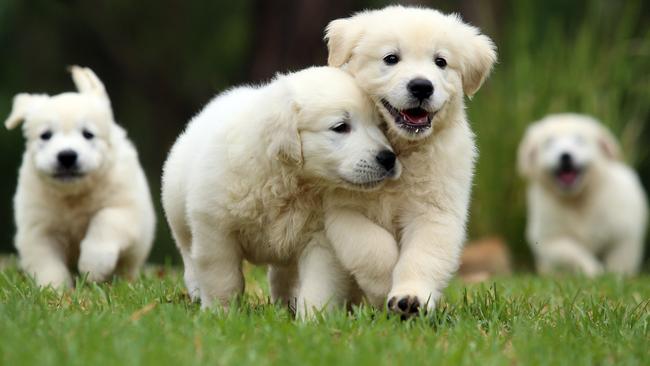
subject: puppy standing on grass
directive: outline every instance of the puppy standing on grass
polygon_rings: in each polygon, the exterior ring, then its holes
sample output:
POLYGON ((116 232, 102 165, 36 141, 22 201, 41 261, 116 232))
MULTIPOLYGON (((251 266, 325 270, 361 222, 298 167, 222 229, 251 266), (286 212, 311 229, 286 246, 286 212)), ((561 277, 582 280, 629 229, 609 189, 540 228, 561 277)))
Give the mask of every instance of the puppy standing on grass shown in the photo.
POLYGON ((476 151, 473 134, 466 119, 464 95, 472 96, 481 86, 496 60, 495 46, 490 39, 454 15, 446 15, 431 9, 392 6, 381 10, 361 12, 349 18, 335 20, 328 25, 326 35, 329 51, 328 65, 342 68, 355 77, 356 81, 372 99, 385 121, 384 129, 403 166, 402 177, 378 190, 360 195, 342 191, 327 203, 326 232, 345 268, 353 273, 363 292, 388 295, 388 309, 406 316, 416 313, 424 306, 431 310, 456 268, 464 239, 476 151), (383 273, 392 273, 381 267, 394 266, 391 278, 383 273))
POLYGON ((154 235, 155 215, 148 186, 135 149, 122 129, 114 121, 109 99, 102 83, 90 69, 74 66, 70 70, 79 93, 70 92, 52 96, 41 94, 18 94, 14 99, 13 108, 4 126, 12 130, 22 122, 27 145, 19 175, 18 187, 14 200, 17 230, 15 241, 22 268, 36 279, 38 285, 72 286, 71 269, 77 266, 79 273, 87 273, 90 281, 105 281, 118 271, 130 276, 135 276, 149 254, 154 235))
POLYGON ((235 88, 215 98, 193 119, 174 145, 164 166, 162 196, 164 209, 185 266, 185 281, 191 296, 200 299, 204 308, 216 303, 226 306, 233 297, 243 292, 242 260, 269 265, 273 299, 289 300, 297 297, 298 317, 313 314, 312 310, 335 305, 341 300, 349 299, 354 292, 353 281, 336 260, 323 233, 322 195, 333 187, 360 190, 380 185, 383 181, 399 177, 400 165, 377 124, 378 120, 371 103, 349 75, 335 68, 316 67, 277 77, 266 86, 235 88))
POLYGON ((527 236, 540 273, 548 273, 563 269, 581 272, 588 276, 594 276, 606 271, 627 274, 638 273, 642 260, 647 217, 647 207, 645 194, 636 173, 622 162, 619 145, 609 131, 592 117, 575 114, 559 114, 549 116, 531 125, 526 132, 519 148, 518 165, 520 174, 529 181, 527 198, 528 208, 527 236))

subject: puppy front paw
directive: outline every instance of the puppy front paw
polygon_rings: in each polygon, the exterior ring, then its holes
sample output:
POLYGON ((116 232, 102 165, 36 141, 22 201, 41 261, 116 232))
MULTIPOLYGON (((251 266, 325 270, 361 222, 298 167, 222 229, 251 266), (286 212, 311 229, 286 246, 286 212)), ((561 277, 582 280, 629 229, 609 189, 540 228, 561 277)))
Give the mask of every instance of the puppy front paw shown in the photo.
POLYGON ((82 251, 78 264, 78 269, 80 274, 87 274, 87 280, 94 282, 103 282, 109 280, 115 271, 118 259, 118 253, 116 250, 106 249, 91 249, 89 250, 82 251))
POLYGON ((415 291, 410 292, 404 291, 406 292, 393 292, 388 296, 387 307, 388 311, 400 315, 403 320, 428 311, 432 311, 435 307, 435 302, 438 298, 434 294, 427 292, 423 292, 417 295, 415 291))
POLYGON ((404 319, 405 319, 418 314, 420 311, 421 306, 421 302, 417 296, 406 295, 402 296, 393 296, 388 300, 387 307, 390 312, 395 313, 399 315, 404 319))
POLYGON ((45 267, 37 271, 33 271, 32 274, 36 280, 37 284, 41 287, 45 287, 50 286, 55 289, 60 290, 67 288, 73 288, 73 283, 72 278, 67 270, 62 268, 51 268, 45 267))

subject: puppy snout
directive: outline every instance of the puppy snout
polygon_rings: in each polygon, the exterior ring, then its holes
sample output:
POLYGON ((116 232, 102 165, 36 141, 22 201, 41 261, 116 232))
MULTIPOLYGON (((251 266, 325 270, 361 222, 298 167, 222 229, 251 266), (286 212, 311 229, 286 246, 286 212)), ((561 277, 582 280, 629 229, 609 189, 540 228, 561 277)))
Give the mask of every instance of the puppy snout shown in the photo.
POLYGON ((64 150, 60 152, 59 152, 57 156, 57 159, 61 167, 68 169, 72 168, 77 164, 78 156, 77 152, 73 150, 64 150))
POLYGON ((563 152, 560 156, 560 163, 562 167, 569 167, 573 165, 573 159, 570 153, 566 152, 563 152))
POLYGON ((433 93, 434 89, 433 84, 429 80, 422 78, 415 78, 408 83, 407 88, 411 95, 419 100, 423 100, 429 98, 433 93))
POLYGON ((395 166, 396 158, 396 156, 392 151, 388 150, 383 150, 377 154, 376 159, 379 164, 387 171, 391 171, 395 166))

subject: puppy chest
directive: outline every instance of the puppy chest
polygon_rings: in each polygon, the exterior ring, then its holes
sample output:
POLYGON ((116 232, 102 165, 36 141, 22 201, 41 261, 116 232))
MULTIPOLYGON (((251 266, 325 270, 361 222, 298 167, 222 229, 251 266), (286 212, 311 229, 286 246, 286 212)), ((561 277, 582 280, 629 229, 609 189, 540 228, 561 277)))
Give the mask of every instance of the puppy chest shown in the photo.
POLYGON ((548 238, 566 236, 578 242, 583 246, 593 252, 600 251, 609 244, 613 239, 614 233, 608 219, 606 214, 595 212, 586 213, 581 211, 568 210, 563 212, 561 211, 547 217, 547 225, 542 229, 548 238))
POLYGON ((250 222, 238 231, 240 243, 246 259, 255 263, 269 263, 288 262, 294 259, 309 241, 312 234, 322 228, 322 220, 318 220, 313 210, 298 210, 282 211, 270 210, 269 213, 256 222, 250 222))

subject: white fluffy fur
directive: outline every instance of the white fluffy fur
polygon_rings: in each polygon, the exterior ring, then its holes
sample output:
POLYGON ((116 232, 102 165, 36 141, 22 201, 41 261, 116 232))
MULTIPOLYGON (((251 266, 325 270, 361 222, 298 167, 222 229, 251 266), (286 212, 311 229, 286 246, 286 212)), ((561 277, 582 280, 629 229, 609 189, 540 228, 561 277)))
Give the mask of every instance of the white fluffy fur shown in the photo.
POLYGON ((424 307, 432 309, 442 290, 456 269, 464 237, 476 151, 473 134, 469 127, 464 109, 464 94, 473 95, 488 75, 496 58, 495 48, 490 39, 454 15, 446 15, 431 9, 392 6, 381 10, 361 12, 350 18, 335 20, 328 25, 326 35, 329 51, 329 65, 342 68, 351 74, 372 99, 385 120, 385 131, 403 166, 402 177, 373 192, 361 195, 342 192, 327 199, 326 233, 344 267, 353 273, 363 291, 376 297, 388 295, 390 309, 404 315, 415 313, 424 307), (399 126, 393 114, 384 106, 387 101, 396 111, 419 106, 409 95, 407 84, 415 78, 425 78, 433 84, 435 93, 421 104, 431 119, 431 127, 409 131, 399 126), (383 59, 388 54, 398 54, 400 62, 388 66, 383 59), (445 58, 447 67, 439 67, 433 61, 437 58, 445 58))
POLYGON ((377 165, 376 156, 379 151, 391 149, 380 131, 372 104, 346 73, 334 68, 320 67, 278 77, 265 86, 235 88, 215 98, 194 118, 172 148, 164 168, 162 196, 164 208, 185 265, 185 280, 192 298, 200 298, 203 308, 217 302, 224 306, 236 295, 243 291, 242 260, 271 265, 270 274, 273 298, 287 300, 297 296, 299 317, 348 297, 353 281, 336 260, 323 233, 322 196, 329 187, 363 188, 376 185, 385 179, 399 176, 399 162, 393 171, 387 172, 377 165), (348 123, 349 133, 333 131, 342 123, 348 123))
POLYGON ((519 171, 529 182, 527 198, 528 202, 527 238, 534 254, 539 272, 548 273, 560 270, 571 270, 594 276, 606 271, 634 275, 639 269, 642 259, 647 213, 645 194, 636 173, 622 162, 619 145, 609 131, 597 121, 588 116, 573 114, 549 115, 529 127, 519 149, 519 171), (562 184, 557 175, 562 154, 570 154, 572 159, 582 172, 571 185, 562 184))
POLYGON ((154 235, 155 217, 149 189, 135 149, 122 129, 114 122, 109 100, 102 83, 89 68, 72 67, 71 72, 79 93, 69 92, 50 97, 46 95, 19 94, 15 97, 12 111, 5 124, 8 129, 16 128, 22 121, 27 144, 19 174, 18 188, 14 199, 17 230, 15 242, 23 269, 34 277, 39 285, 72 286, 70 270, 76 266, 81 273, 87 273, 90 281, 102 281, 110 278, 116 271, 131 276, 135 276, 149 253, 154 235), (72 174, 62 173, 56 156, 63 150, 75 151, 78 155, 78 169, 72 174))

